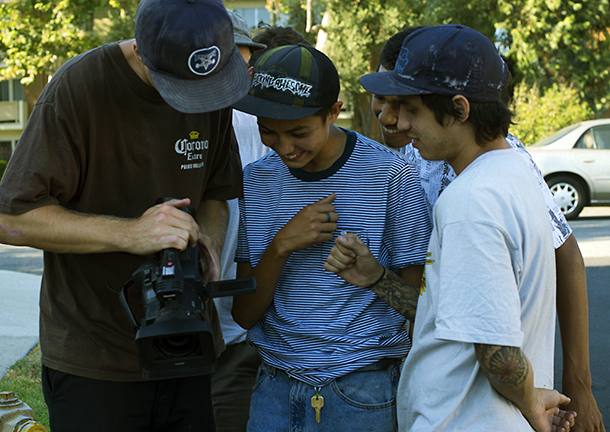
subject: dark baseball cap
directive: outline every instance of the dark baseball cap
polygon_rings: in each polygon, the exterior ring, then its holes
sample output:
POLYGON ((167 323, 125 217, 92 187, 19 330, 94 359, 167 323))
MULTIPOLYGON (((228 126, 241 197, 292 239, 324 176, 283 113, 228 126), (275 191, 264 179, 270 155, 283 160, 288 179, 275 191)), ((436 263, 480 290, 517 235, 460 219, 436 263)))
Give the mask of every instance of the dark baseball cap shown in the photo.
POLYGON ((251 32, 246 20, 239 14, 232 11, 227 11, 230 17, 233 25, 234 31, 234 41, 237 46, 247 46, 254 50, 262 49, 266 49, 268 47, 264 44, 258 43, 252 41, 252 37, 251 32))
POLYGON ((247 95, 237 103, 233 104, 233 108, 261 117, 282 120, 299 119, 310 115, 337 102, 340 89, 339 76, 331 60, 324 54, 312 47, 299 44, 278 47, 271 50, 262 55, 254 65, 251 88, 247 95))
POLYGON ((508 80, 508 69, 493 43, 481 33, 466 26, 449 24, 419 29, 406 37, 394 69, 390 71, 365 75, 360 78, 361 85, 371 93, 381 95, 415 95, 436 94, 448 96, 463 95, 472 102, 481 103, 499 101, 502 89, 508 80))
POLYGON ((212 111, 227 107, 244 96, 250 87, 250 77, 242 56, 234 42, 232 22, 221 0, 140 0, 136 16, 136 29, 135 34, 137 46, 142 59, 149 70, 155 86, 165 101, 176 110, 186 113, 199 113, 212 111))

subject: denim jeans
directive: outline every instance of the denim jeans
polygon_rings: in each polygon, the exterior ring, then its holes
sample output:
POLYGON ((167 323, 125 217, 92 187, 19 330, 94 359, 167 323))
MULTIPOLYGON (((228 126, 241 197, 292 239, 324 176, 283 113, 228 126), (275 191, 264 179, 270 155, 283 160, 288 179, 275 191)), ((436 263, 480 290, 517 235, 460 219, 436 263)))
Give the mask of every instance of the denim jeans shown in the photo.
POLYGON ((263 363, 259 369, 252 396, 247 432, 308 432, 312 431, 393 432, 397 431, 396 410, 396 394, 400 373, 400 365, 397 360, 387 370, 354 372, 334 380, 329 384, 319 389, 319 395, 324 398, 324 405, 320 411, 320 424, 316 420, 316 412, 312 405, 311 400, 316 394, 314 387, 292 378, 282 371, 263 363))

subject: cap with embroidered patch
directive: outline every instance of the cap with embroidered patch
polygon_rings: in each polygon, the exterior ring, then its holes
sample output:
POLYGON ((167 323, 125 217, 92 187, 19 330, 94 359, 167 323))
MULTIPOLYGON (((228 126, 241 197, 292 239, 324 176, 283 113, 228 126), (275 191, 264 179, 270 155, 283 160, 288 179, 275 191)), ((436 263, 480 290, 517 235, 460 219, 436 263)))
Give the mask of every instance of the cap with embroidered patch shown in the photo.
POLYGON ((235 12, 227 11, 230 17, 233 25, 234 31, 234 36, 235 44, 239 46, 247 46, 254 50, 262 49, 266 49, 267 45, 259 43, 253 42, 251 32, 246 20, 239 14, 235 12))
POLYGON ((508 76, 508 69, 493 43, 481 33, 466 26, 449 24, 419 29, 406 37, 395 66, 392 71, 369 74, 361 77, 360 82, 367 91, 380 95, 413 95, 438 94, 447 96, 462 95, 466 97, 472 102, 482 103, 499 101, 502 89, 506 84, 508 76))
POLYGON ((176 110, 186 113, 199 113, 213 111, 227 107, 244 96, 250 87, 250 77, 242 56, 234 42, 232 22, 221 0, 140 0, 136 16, 136 29, 135 34, 138 50, 143 61, 150 72, 154 85, 164 100, 176 110))
POLYGON ((282 120, 288 120, 299 119, 315 113, 320 110, 332 106, 338 99, 340 85, 337 71, 331 60, 321 52, 312 47, 299 44, 274 48, 261 56, 254 65, 251 88, 248 94, 232 106, 237 109, 261 117, 282 120))

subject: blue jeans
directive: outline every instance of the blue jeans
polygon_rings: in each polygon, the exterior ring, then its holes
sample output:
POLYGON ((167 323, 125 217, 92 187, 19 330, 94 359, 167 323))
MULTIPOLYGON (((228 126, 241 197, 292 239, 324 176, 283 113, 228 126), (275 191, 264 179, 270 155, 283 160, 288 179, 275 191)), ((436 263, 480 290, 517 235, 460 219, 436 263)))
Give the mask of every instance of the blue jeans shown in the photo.
POLYGON ((320 411, 321 423, 316 422, 316 412, 311 403, 311 399, 316 393, 314 387, 292 378, 282 371, 263 363, 259 369, 252 396, 247 432, 309 432, 313 431, 392 432, 397 431, 396 408, 396 395, 400 372, 400 365, 397 360, 387 370, 355 372, 336 379, 319 390, 319 395, 324 398, 324 405, 320 411))

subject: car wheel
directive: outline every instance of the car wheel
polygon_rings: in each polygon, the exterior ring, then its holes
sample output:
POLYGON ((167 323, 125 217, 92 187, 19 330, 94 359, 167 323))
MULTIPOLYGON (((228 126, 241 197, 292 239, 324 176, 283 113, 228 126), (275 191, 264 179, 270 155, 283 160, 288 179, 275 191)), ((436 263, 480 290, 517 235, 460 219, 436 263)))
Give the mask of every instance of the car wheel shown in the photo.
POLYGON ((567 220, 571 220, 576 219, 583 209, 585 204, 585 189, 580 180, 570 176, 556 176, 548 179, 547 183, 552 194, 558 206, 563 213, 567 220))

